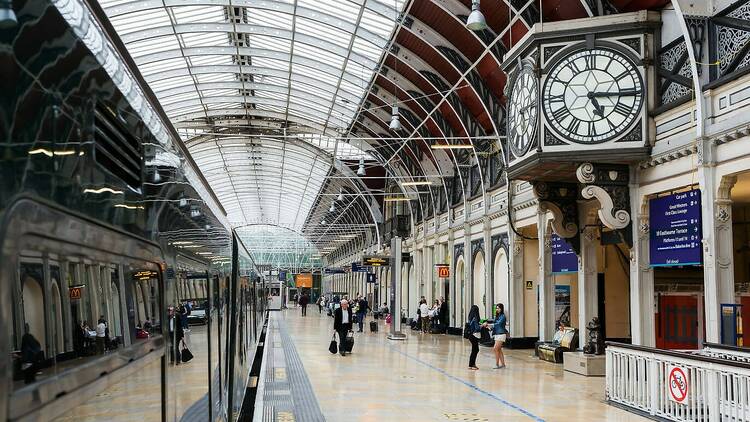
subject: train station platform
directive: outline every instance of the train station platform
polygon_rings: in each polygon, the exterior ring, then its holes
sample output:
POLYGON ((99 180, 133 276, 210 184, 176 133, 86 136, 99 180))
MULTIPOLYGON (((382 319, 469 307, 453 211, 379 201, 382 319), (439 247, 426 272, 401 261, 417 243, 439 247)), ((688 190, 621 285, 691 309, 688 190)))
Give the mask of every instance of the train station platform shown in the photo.
MULTIPOLYGON (((356 333, 353 354, 345 356, 329 354, 328 347, 332 332, 333 319, 317 312, 317 307, 309 306, 307 317, 301 317, 298 307, 271 313, 269 324, 273 347, 266 356, 273 356, 273 365, 267 366, 265 379, 270 380, 269 372, 284 375, 281 381, 291 384, 286 390, 294 390, 296 381, 302 383, 299 392, 309 397, 290 396, 302 407, 288 407, 274 418, 265 420, 300 420, 353 421, 509 421, 523 420, 554 421, 573 420, 626 421, 641 420, 638 416, 606 404, 604 400, 604 378, 589 378, 563 371, 562 366, 537 360, 531 350, 506 350, 507 368, 494 370, 494 357, 490 349, 481 347, 478 361, 479 371, 467 370, 470 345, 459 336, 407 332, 408 339, 400 343, 386 339, 387 327, 383 320, 378 320, 379 330, 375 333, 356 333), (320 412, 320 419, 312 418, 305 412, 320 412), (298 358, 303 368, 293 366, 298 358)), ((267 401, 269 389, 273 383, 265 383, 267 401)))

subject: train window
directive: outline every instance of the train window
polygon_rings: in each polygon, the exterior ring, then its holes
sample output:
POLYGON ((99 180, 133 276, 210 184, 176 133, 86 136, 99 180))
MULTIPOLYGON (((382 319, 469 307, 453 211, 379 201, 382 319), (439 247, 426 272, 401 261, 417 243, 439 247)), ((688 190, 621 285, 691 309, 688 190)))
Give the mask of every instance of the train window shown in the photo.
POLYGON ((72 407, 53 420, 57 422, 71 422, 83 420, 96 420, 107 419, 111 420, 162 421, 162 403, 161 360, 156 355, 142 360, 136 364, 136 368, 128 376, 109 386, 87 397, 81 404, 72 407))

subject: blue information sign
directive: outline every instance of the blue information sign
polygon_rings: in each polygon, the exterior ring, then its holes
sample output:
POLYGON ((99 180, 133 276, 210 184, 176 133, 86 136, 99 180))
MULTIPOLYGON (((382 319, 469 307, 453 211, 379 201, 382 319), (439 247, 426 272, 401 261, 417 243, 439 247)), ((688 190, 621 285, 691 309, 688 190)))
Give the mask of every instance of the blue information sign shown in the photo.
POLYGON ((287 272, 285 271, 279 271, 278 276, 278 280, 281 281, 285 281, 287 278, 287 272))
POLYGON ((357 262, 353 262, 351 265, 352 272, 368 272, 368 268, 363 266, 359 263, 357 262))
POLYGON ((578 269, 578 260, 577 256, 567 241, 566 241, 554 233, 551 238, 552 256, 552 274, 558 274, 575 273, 578 269))
POLYGON ((650 200, 649 205, 650 233, 650 266, 661 266, 699 265, 702 263, 701 198, 700 191, 696 189, 689 191, 683 192, 657 198, 650 200))
POLYGON ((366 282, 369 283, 376 283, 377 279, 377 277, 375 273, 368 273, 366 277, 366 282))

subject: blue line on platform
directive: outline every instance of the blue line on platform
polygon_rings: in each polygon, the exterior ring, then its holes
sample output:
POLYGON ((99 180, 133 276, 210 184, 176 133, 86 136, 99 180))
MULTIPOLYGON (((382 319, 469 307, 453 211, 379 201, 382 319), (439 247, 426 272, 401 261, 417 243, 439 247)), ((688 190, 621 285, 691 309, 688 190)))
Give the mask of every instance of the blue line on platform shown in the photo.
POLYGON ((545 420, 524 409, 488 391, 482 389, 474 384, 452 375, 441 369, 399 350, 393 346, 390 346, 393 350, 402 355, 434 370, 453 380, 458 382, 494 400, 539 422, 543 422, 545 420))

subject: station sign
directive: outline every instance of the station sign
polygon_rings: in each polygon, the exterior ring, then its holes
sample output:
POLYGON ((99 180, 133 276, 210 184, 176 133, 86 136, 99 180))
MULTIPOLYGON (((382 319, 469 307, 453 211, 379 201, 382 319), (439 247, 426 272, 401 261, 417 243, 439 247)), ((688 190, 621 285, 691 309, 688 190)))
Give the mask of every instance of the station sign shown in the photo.
POLYGON ((367 273, 366 280, 367 283, 376 283, 377 281, 377 275, 374 273, 367 273))
POLYGON ((159 277, 158 276, 158 272, 150 270, 142 270, 134 273, 132 277, 135 280, 147 280, 151 279, 159 277))
POLYGON ((364 256, 362 262, 362 266, 368 266, 377 267, 386 266, 390 265, 390 256, 384 256, 370 255, 368 256, 364 256))
POLYGON ((337 267, 328 267, 324 269, 324 273, 327 274, 343 274, 347 272, 342 268, 338 267, 337 267))
POLYGON ((351 265, 351 271, 354 272, 368 272, 368 268, 357 262, 353 262, 351 265))
POLYGON ((437 272, 438 279, 439 278, 449 278, 450 276, 450 266, 447 264, 437 264, 435 265, 437 272))
POLYGON ((563 274, 574 273, 578 271, 578 257, 568 242, 556 234, 552 234, 551 239, 551 246, 552 274, 563 274))
POLYGON ((279 271, 278 276, 278 280, 281 281, 286 281, 287 279, 287 272, 285 271, 279 271))
POLYGON ((701 265, 702 261, 701 195, 699 189, 695 189, 649 200, 650 238, 649 246, 650 252, 650 263, 651 267, 666 266, 701 265))
POLYGON ((311 273, 302 273, 296 275, 296 283, 295 283, 297 288, 312 288, 313 284, 313 278, 311 273))
POLYGON ((78 300, 82 298, 82 290, 83 286, 73 286, 75 287, 70 287, 69 292, 69 296, 71 300, 78 300))

